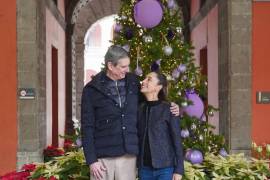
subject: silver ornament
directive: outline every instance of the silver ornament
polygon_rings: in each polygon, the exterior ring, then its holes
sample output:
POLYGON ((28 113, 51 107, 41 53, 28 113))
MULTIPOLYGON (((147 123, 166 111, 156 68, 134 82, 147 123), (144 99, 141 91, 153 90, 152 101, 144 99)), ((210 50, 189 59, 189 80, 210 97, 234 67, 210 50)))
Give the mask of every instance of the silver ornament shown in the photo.
POLYGON ((183 102, 181 102, 181 106, 183 107, 187 107, 188 105, 189 104, 185 101, 183 102))
POLYGON ((135 70, 135 74, 139 76, 142 76, 143 72, 141 67, 138 66, 135 70))
POLYGON ((163 46, 163 50, 165 54, 165 55, 170 56, 172 54, 173 50, 171 46, 165 46, 164 48, 163 46))
POLYGON ((213 111, 209 111, 208 115, 209 113, 209 116, 214 116, 214 112, 213 111))
POLYGON ((152 37, 150 36, 143 36, 143 39, 145 43, 151 43, 152 41, 152 37))
POLYGON ((182 32, 182 28, 180 27, 176 27, 176 31, 181 34, 182 32))
POLYGON ((121 17, 122 20, 126 20, 127 18, 127 16, 123 15, 121 17))
POLYGON ((191 125, 191 129, 194 130, 197 128, 195 124, 194 123, 191 125))

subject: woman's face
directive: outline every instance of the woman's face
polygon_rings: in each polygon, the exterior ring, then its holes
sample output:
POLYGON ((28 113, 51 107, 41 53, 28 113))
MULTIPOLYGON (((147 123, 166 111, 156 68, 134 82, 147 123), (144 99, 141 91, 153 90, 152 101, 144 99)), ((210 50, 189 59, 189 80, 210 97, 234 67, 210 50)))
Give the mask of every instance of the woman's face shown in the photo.
POLYGON ((153 72, 151 72, 151 74, 150 72, 142 82, 141 91, 143 94, 156 93, 157 93, 161 90, 162 86, 162 85, 157 84, 159 83, 158 77, 157 79, 157 74, 153 72))

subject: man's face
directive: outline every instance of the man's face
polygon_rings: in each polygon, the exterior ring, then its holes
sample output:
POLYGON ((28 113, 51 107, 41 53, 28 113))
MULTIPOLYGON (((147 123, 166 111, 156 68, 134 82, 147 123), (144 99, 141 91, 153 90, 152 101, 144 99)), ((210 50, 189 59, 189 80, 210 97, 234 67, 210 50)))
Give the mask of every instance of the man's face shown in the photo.
POLYGON ((115 67, 110 61, 108 64, 108 74, 113 80, 117 80, 125 78, 126 73, 130 71, 129 70, 130 59, 127 57, 123 58, 122 58, 118 60, 118 63, 115 67))

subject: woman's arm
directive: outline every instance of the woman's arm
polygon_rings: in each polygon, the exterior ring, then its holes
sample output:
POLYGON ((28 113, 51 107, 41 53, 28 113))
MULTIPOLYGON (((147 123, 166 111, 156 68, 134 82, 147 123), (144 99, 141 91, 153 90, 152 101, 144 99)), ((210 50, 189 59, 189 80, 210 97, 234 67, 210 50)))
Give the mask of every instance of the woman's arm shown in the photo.
POLYGON ((183 175, 184 173, 184 163, 183 150, 181 138, 180 123, 180 118, 179 116, 175 116, 171 114, 170 117, 169 123, 170 125, 170 131, 173 142, 175 153, 176 155, 177 165, 175 168, 174 173, 180 174, 183 175))

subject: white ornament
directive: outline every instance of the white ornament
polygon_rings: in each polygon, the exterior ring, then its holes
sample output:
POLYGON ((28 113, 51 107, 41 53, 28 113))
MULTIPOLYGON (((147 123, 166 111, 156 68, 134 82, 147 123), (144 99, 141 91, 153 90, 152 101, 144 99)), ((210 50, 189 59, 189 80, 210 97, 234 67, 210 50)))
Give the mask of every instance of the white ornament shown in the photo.
POLYGON ((168 46, 164 46, 166 47, 163 47, 163 52, 164 50, 165 55, 170 56, 171 55, 173 51, 172 47, 168 46))
POLYGON ((176 27, 176 31, 181 34, 182 32, 182 28, 180 27, 176 27))
POLYGON ((183 107, 187 107, 188 105, 189 104, 185 101, 181 103, 182 108, 183 107))

